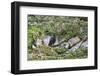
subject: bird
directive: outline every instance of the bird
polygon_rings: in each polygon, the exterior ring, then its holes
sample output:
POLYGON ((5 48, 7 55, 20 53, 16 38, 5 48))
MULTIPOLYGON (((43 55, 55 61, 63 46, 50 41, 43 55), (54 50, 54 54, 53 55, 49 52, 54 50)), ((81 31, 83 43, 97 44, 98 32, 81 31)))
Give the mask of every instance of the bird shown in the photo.
POLYGON ((56 42, 56 38, 54 34, 50 39, 49 46, 51 46, 56 42))

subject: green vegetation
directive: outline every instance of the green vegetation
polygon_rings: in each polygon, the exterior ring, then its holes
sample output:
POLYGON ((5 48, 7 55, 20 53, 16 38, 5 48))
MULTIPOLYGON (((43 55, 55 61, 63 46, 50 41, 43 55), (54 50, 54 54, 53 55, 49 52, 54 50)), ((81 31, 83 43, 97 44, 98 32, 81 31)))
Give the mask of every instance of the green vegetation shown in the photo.
POLYGON ((81 17, 65 16, 50 16, 34 15, 28 15, 28 60, 48 60, 65 59, 78 59, 87 58, 88 51, 87 48, 78 48, 77 50, 73 51, 69 51, 69 49, 62 47, 59 46, 55 47, 48 46, 42 45, 35 48, 32 48, 32 41, 37 39, 41 39, 41 40, 46 36, 48 35, 51 36, 55 35, 58 39, 60 43, 61 42, 65 40, 68 41, 69 39, 74 37, 77 36, 82 40, 85 36, 87 36, 88 27, 87 29, 88 24, 88 20, 87 17, 81 17))

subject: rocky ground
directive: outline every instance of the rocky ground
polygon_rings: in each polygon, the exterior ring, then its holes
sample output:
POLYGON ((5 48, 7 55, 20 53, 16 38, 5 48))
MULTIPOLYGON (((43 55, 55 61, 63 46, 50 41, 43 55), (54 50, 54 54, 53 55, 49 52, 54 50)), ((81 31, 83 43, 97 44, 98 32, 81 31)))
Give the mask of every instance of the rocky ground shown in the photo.
POLYGON ((28 15, 27 19, 28 21, 28 52, 28 60, 49 60, 66 59, 80 59, 87 58, 88 56, 88 37, 87 39, 88 33, 88 17, 69 16, 61 16, 45 15, 28 15))
POLYGON ((28 55, 28 59, 31 60, 46 60, 50 59, 48 60, 63 59, 75 59, 79 58, 79 59, 83 58, 87 58, 88 45, 88 41, 87 37, 85 37, 82 39, 81 40, 78 36, 71 38, 67 41, 65 40, 59 43, 56 37, 56 42, 52 45, 54 46, 50 46, 48 45, 49 43, 50 37, 51 36, 47 37, 44 39, 42 40, 44 40, 44 44, 41 43, 41 41, 43 41, 38 39, 36 43, 38 46, 37 47, 33 47, 33 50, 30 50, 28 55))

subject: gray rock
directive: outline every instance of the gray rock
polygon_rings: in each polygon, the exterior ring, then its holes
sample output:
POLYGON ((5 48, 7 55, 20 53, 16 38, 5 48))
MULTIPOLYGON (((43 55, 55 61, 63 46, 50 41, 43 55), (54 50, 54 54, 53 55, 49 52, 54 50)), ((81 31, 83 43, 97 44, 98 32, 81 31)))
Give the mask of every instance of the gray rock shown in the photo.
POLYGON ((88 48, 88 40, 84 42, 83 42, 81 46, 81 48, 88 48))
POLYGON ((50 41, 51 36, 46 36, 43 40, 44 45, 48 46, 50 41))
POLYGON ((80 40, 80 38, 79 37, 75 37, 70 39, 69 38, 68 42, 70 46, 70 47, 79 42, 80 40))
MULTIPOLYGON (((45 46, 49 46, 50 40, 52 36, 45 36, 44 40, 43 38, 43 43, 45 46)), ((58 42, 58 38, 56 36, 56 40, 54 44, 55 45, 56 45, 60 42, 58 42)))
POLYGON ((56 45, 59 43, 57 36, 56 38, 56 42, 53 44, 56 45))
POLYGON ((70 51, 74 51, 78 49, 81 45, 83 41, 80 42, 74 46, 70 49, 68 50, 70 51))

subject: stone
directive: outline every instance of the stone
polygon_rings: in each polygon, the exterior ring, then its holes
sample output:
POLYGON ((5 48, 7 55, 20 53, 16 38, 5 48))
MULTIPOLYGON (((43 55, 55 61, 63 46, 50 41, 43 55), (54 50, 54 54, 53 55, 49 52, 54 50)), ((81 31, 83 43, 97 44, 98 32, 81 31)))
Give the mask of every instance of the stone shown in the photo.
POLYGON ((46 36, 43 40, 43 44, 46 46, 48 46, 50 41, 51 36, 46 36))
POLYGON ((71 48, 74 44, 75 44, 79 42, 80 40, 80 38, 79 37, 76 37, 69 39, 68 42, 71 48))
POLYGON ((55 45, 59 44, 58 38, 56 36, 56 40, 54 44, 55 45))
POLYGON ((69 51, 73 51, 73 52, 78 49, 81 45, 83 41, 82 41, 78 43, 70 49, 69 50, 69 51))
POLYGON ((86 40, 86 41, 82 43, 81 48, 88 48, 88 40, 86 40))

